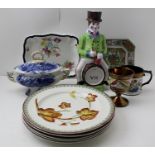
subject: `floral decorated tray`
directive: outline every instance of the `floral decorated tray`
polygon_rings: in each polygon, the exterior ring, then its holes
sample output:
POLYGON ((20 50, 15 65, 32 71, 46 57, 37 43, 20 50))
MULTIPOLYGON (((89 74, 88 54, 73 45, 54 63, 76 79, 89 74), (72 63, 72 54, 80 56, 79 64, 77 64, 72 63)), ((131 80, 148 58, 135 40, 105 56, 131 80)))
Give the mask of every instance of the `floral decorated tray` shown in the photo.
POLYGON ((111 118, 114 114, 114 106, 109 97, 103 93, 89 87, 76 85, 59 85, 52 87, 47 87, 33 94, 27 98, 23 105, 23 114, 31 124, 41 130, 48 132, 59 134, 74 134, 86 132, 97 129, 107 123, 111 118))
POLYGON ((71 70, 70 75, 71 76, 75 75, 75 69, 79 61, 79 55, 77 51, 76 45, 78 44, 78 40, 75 36, 65 35, 51 34, 47 34, 49 35, 35 35, 27 37, 24 42, 24 49, 23 58, 24 62, 27 62, 32 61, 32 53, 35 51, 41 51, 44 55, 44 59, 49 62, 52 63, 56 63, 61 65, 66 68, 68 68, 71 70))
POLYGON ((108 55, 107 59, 109 67, 111 68, 113 67, 117 67, 123 65, 134 65, 135 53, 135 45, 128 39, 107 39, 108 55))

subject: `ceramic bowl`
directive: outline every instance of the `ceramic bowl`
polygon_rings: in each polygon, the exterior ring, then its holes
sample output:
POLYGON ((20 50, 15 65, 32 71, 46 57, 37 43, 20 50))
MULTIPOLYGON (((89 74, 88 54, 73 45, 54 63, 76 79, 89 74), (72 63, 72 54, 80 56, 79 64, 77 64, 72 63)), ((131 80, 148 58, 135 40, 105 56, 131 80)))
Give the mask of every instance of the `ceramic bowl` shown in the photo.
MULTIPOLYGON (((11 72, 7 72, 8 78, 12 81, 16 82, 24 86, 29 87, 41 87, 56 83, 57 82, 63 79, 69 75, 69 69, 64 68, 60 65, 59 64, 46 62, 42 60, 43 58, 39 59, 35 59, 31 62, 29 62, 16 66, 11 72)), ((35 52, 35 55, 39 53, 37 52, 35 52)))

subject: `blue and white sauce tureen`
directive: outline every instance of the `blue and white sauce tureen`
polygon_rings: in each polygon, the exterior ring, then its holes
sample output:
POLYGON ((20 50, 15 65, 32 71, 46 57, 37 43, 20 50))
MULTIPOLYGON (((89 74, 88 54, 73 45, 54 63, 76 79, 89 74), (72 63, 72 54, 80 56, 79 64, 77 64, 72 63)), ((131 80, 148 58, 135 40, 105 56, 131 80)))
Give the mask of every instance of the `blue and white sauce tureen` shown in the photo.
POLYGON ((35 87, 39 88, 45 86, 47 86, 51 84, 55 84, 69 75, 69 69, 64 68, 58 64, 54 63, 51 63, 43 61, 43 54, 39 51, 35 51, 34 53, 33 51, 32 57, 33 61, 32 62, 28 62, 18 66, 16 66, 12 72, 8 72, 7 74, 9 79, 22 85, 30 88, 35 87))

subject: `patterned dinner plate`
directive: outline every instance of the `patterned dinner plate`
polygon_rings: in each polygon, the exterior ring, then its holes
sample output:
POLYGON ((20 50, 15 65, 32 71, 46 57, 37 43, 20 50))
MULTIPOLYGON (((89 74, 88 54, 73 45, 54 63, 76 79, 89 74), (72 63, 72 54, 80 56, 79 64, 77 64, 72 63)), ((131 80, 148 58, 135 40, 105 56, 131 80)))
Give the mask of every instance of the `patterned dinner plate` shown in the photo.
POLYGON ((24 49, 23 58, 24 62, 27 62, 32 61, 32 53, 39 50, 44 56, 44 58, 47 62, 60 64, 62 66, 71 70, 70 72, 70 76, 76 75, 75 74, 75 69, 78 63, 79 59, 79 55, 77 51, 77 48, 78 40, 75 36, 65 35, 51 34, 47 34, 49 35, 35 35, 27 37, 24 42, 24 49))
POLYGON ((23 118, 24 124, 28 130, 32 132, 34 134, 42 138, 49 140, 53 142, 67 143, 71 143, 80 142, 94 138, 97 136, 99 136, 101 134, 109 127, 110 123, 110 122, 100 129, 97 129, 97 130, 93 132, 88 134, 89 135, 84 135, 80 137, 59 137, 51 135, 46 134, 39 131, 30 126, 23 118))
POLYGON ((70 135, 66 134, 54 134, 56 133, 52 134, 54 133, 45 132, 44 130, 39 130, 41 129, 34 127, 36 126, 32 126, 34 125, 30 123, 24 115, 23 113, 23 118, 24 124, 28 125, 28 126, 34 130, 39 132, 43 134, 44 135, 52 136, 64 139, 66 138, 69 139, 80 137, 85 137, 85 136, 93 134, 100 130, 104 130, 105 127, 110 125, 113 119, 114 115, 113 115, 111 119, 102 126, 94 130, 92 130, 88 132, 84 132, 80 134, 68 134, 70 135))
POLYGON ((90 87, 83 86, 77 85, 57 85, 59 86, 47 87, 33 94, 26 99, 23 105, 23 113, 29 123, 30 122, 35 127, 41 130, 49 133, 62 134, 77 134, 91 131, 96 129, 100 127, 109 122, 114 114, 114 106, 110 98, 106 95, 90 87))

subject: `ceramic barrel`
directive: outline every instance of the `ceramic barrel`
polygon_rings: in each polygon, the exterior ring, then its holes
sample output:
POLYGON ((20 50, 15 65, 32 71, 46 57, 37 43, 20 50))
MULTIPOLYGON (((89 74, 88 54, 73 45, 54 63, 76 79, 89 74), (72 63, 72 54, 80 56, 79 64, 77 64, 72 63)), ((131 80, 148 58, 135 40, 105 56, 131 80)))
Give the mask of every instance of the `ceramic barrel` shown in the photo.
POLYGON ((96 86, 100 84, 104 83, 105 79, 105 72, 103 68, 99 65, 93 64, 95 63, 89 63, 91 64, 87 64, 84 69, 82 73, 82 75, 84 82, 88 84, 88 85, 95 86, 96 86))

